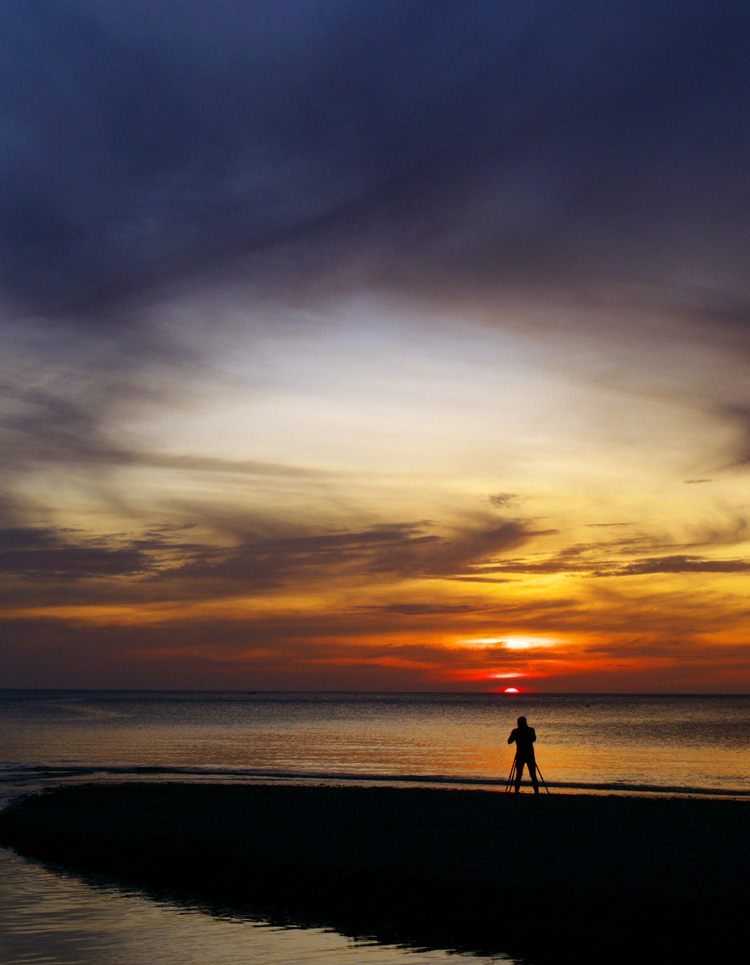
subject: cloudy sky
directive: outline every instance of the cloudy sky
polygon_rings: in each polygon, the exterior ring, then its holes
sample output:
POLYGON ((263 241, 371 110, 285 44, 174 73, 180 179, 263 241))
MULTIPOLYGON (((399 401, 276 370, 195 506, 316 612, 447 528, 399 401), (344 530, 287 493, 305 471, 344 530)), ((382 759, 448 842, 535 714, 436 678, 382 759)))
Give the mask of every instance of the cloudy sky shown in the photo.
POLYGON ((750 10, 743 0, 6 0, 0 6, 0 333, 0 686, 373 690, 476 690, 746 692, 750 684, 750 10))

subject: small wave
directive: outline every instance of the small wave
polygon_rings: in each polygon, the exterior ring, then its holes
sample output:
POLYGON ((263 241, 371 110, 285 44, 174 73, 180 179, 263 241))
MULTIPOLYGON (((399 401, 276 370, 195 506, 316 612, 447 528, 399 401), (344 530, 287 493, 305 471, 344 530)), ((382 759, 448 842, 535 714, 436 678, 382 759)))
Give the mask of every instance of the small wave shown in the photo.
MULTIPOLYGON (((141 778, 209 780, 240 782, 274 781, 335 783, 340 782, 375 784, 501 789, 507 786, 507 777, 433 774, 403 774, 349 771, 257 768, 192 766, 87 764, 83 765, 24 765, 4 764, 0 769, 0 783, 15 785, 61 783, 89 778, 129 780, 141 778)), ((633 795, 645 794, 652 795, 719 797, 750 799, 750 788, 709 787, 697 785, 665 785, 619 781, 592 782, 560 781, 544 781, 549 789, 633 795)))

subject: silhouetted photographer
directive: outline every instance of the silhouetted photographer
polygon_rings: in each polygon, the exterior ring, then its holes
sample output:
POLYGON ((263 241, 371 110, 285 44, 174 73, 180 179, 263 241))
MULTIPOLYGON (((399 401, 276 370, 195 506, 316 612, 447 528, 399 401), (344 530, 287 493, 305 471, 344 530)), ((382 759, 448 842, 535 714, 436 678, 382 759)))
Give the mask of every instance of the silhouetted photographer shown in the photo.
POLYGON ((514 763, 515 777, 515 793, 519 793, 520 785, 524 766, 526 766, 536 795, 540 792, 537 777, 537 768, 535 758, 534 745, 536 738, 535 730, 527 724, 526 718, 522 716, 517 719, 517 727, 513 729, 508 739, 508 744, 516 743, 516 755, 514 763))

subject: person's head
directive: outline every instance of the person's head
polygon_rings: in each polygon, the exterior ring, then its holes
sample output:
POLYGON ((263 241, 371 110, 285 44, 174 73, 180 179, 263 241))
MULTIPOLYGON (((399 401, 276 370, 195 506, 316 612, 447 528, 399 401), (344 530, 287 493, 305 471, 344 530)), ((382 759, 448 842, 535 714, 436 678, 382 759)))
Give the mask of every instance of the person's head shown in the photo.
POLYGON ((527 726, 527 722, 526 717, 522 716, 517 719, 517 722, 518 726, 522 727, 526 727, 527 726))

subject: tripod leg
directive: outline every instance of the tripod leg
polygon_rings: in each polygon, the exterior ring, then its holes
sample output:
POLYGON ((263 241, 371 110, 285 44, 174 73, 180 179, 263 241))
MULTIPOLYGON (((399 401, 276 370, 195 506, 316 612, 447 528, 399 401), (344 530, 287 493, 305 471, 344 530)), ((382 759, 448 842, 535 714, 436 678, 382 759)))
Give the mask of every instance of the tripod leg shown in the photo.
POLYGON ((540 769, 537 763, 536 770, 538 775, 548 795, 550 793, 549 789, 540 769))
POLYGON ((507 782, 506 783, 505 792, 508 793, 511 789, 517 767, 517 761, 515 757, 514 758, 507 782))
POLYGON ((522 759, 520 763, 516 759, 516 765, 513 790, 515 794, 519 793, 522 781, 525 763, 522 759))

